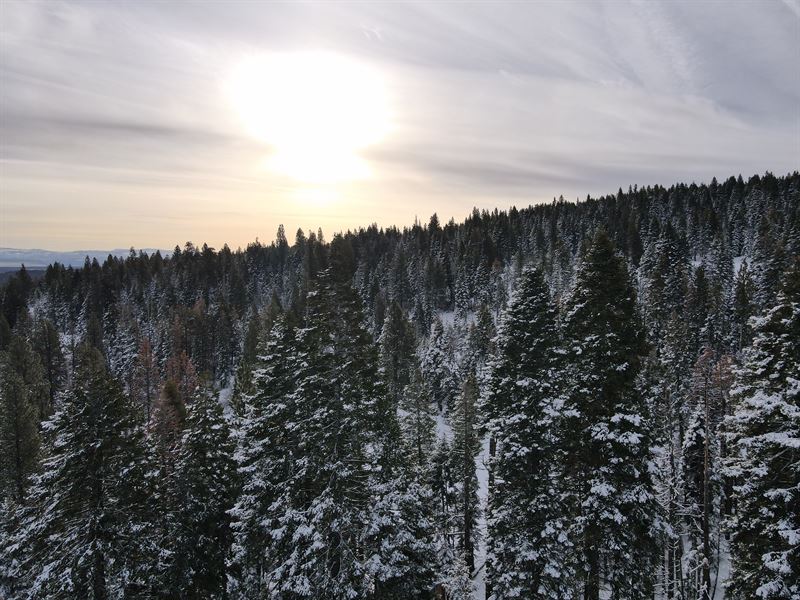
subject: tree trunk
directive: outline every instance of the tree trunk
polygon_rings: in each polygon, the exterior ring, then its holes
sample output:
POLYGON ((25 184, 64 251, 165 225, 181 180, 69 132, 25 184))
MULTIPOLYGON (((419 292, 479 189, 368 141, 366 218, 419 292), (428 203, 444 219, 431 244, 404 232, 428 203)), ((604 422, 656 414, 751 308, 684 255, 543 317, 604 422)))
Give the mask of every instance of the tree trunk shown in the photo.
POLYGON ((599 560, 596 552, 595 537, 590 528, 585 534, 584 547, 585 556, 589 567, 586 580, 584 586, 584 591, 583 600, 599 600, 599 560))

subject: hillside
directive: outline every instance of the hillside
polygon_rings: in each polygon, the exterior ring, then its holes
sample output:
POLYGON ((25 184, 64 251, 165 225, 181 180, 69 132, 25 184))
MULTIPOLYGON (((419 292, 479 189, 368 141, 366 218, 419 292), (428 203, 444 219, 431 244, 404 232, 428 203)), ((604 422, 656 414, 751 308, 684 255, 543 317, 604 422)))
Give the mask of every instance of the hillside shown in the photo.
POLYGON ((598 198, 490 212, 474 210, 463 222, 440 223, 437 216, 403 229, 368 227, 325 238, 324 232, 297 232, 291 244, 281 226, 274 241, 241 249, 176 246, 169 256, 143 252, 86 261, 83 268, 52 264, 36 280, 23 270, 2 284, 0 327, 0 490, 0 587, 9 597, 104 591, 111 597, 158 596, 308 598, 428 598, 439 584, 454 598, 679 598, 788 598, 800 593, 798 536, 800 396, 800 172, 698 184, 635 188, 598 198), (89 565, 103 565, 104 581, 89 580, 89 565))

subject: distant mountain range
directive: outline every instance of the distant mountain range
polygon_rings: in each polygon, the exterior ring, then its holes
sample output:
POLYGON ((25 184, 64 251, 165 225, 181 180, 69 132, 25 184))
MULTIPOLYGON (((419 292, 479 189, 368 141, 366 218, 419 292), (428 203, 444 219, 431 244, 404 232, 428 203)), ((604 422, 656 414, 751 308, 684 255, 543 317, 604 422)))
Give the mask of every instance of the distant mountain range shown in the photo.
MULTIPOLYGON (((95 258, 102 263, 109 255, 120 256, 127 256, 131 249, 97 250, 54 251, 39 249, 0 248, 0 271, 16 270, 23 264, 29 269, 42 269, 55 262, 70 266, 82 266, 87 256, 91 259, 95 258)), ((149 254, 154 252, 158 249, 146 248, 142 250, 149 254)), ((162 250, 161 253, 165 255, 169 253, 162 250)))

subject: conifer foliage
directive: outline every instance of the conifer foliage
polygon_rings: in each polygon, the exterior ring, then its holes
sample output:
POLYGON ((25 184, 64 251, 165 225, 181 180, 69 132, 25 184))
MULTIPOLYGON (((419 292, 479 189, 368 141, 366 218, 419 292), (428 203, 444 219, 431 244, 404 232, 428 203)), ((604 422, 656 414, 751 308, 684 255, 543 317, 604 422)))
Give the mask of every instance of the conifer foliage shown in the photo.
POLYGON ((554 379, 559 341, 556 312, 541 270, 528 268, 522 274, 500 328, 497 359, 494 364, 485 409, 489 433, 497 448, 491 467, 494 482, 489 505, 488 528, 490 532, 488 570, 492 591, 499 598, 560 598, 564 578, 562 573, 564 541, 557 494, 559 489, 558 410, 558 394, 554 379))
POLYGON ((700 184, 644 187, 575 203, 562 200, 510 211, 474 211, 463 221, 416 223, 406 229, 367 227, 325 239, 322 232, 298 232, 291 247, 282 226, 274 243, 254 242, 241 251, 187 243, 166 257, 159 252, 87 261, 81 269, 53 263, 38 280, 23 268, 0 286, 0 596, 12 598, 218 598, 288 600, 463 600, 588 600, 799 599, 800 301, 800 174, 766 175, 700 184))
POLYGON ((650 472, 652 426, 647 407, 636 383, 645 349, 644 332, 637 310, 635 292, 623 258, 617 254, 608 236, 602 231, 596 235, 579 268, 576 285, 564 316, 564 363, 562 375, 555 377, 564 383, 565 404, 563 410, 567 490, 560 496, 570 510, 570 538, 575 542, 576 570, 584 599, 599 599, 601 589, 609 589, 614 598, 648 598, 653 592, 652 574, 655 555, 656 502, 650 472))
POLYGON ((796 259, 793 269, 788 272, 775 306, 753 322, 754 340, 745 353, 744 362, 737 371, 733 390, 735 410, 726 423, 731 453, 726 461, 727 472, 733 479, 735 512, 731 520, 733 568, 730 589, 733 598, 794 598, 800 596, 800 375, 800 265, 796 259))
POLYGON ((20 578, 32 597, 77 597, 101 600, 146 589, 148 553, 152 551, 145 508, 148 496, 147 481, 148 468, 142 430, 137 424, 135 409, 106 367, 103 357, 95 349, 83 348, 74 386, 61 407, 44 426, 48 437, 49 452, 31 486, 29 503, 22 515, 21 524, 13 542, 20 565, 20 578))

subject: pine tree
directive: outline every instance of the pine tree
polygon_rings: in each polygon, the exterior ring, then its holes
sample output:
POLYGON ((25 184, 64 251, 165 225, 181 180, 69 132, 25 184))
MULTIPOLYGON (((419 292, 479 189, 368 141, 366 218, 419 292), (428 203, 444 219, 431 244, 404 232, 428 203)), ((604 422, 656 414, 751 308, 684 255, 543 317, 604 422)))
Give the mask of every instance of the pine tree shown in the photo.
POLYGON ((433 494, 432 510, 442 555, 452 556, 460 530, 456 517, 456 511, 459 504, 459 496, 456 489, 457 475, 454 471, 451 462, 451 445, 443 434, 437 441, 432 455, 429 479, 429 485, 433 494))
POLYGON ((663 340, 646 365, 645 379, 649 384, 651 403, 654 408, 656 431, 655 436, 661 447, 656 474, 656 485, 666 527, 662 540, 664 545, 663 586, 665 598, 679 599, 685 588, 684 567, 685 515, 683 457, 683 447, 685 435, 685 406, 694 354, 687 341, 689 337, 689 328, 686 319, 674 312, 666 327, 663 340))
POLYGON ((541 271, 529 268, 524 271, 503 319, 499 336, 497 358, 494 362, 484 409, 488 422, 487 428, 497 449, 490 466, 490 499, 488 519, 489 551, 487 567, 488 584, 495 598, 563 598, 563 546, 558 499, 558 421, 556 417, 558 402, 553 382, 559 333, 556 327, 557 315, 541 271))
POLYGON ((458 496, 457 520, 459 524, 458 548, 471 572, 475 571, 475 550, 480 535, 477 528, 480 511, 478 499, 478 484, 475 461, 481 450, 481 444, 477 411, 478 397, 478 385, 474 372, 470 372, 463 385, 462 392, 453 407, 450 417, 453 434, 453 442, 451 451, 452 471, 455 476, 458 496))
POLYGON ((256 362, 252 371, 251 394, 243 395, 243 415, 240 421, 236 458, 241 486, 241 491, 234 507, 231 511, 233 540, 229 565, 229 592, 235 598, 262 597, 268 595, 267 578, 273 557, 279 549, 270 550, 270 545, 279 545, 284 538, 269 539, 276 534, 270 527, 270 512, 280 508, 276 504, 284 493, 282 483, 292 481, 294 464, 301 454, 301 440, 294 421, 298 411, 295 380, 297 353, 293 352, 294 330, 287 325, 285 314, 281 315, 259 341, 256 362))
MULTIPOLYGON (((330 269, 319 275, 307 297, 305 323, 288 339, 274 330, 268 343, 275 345, 263 369, 254 370, 256 394, 248 402, 257 408, 245 434, 247 442, 240 469, 244 479, 243 495, 234 510, 236 539, 232 564, 247 568, 241 582, 251 581, 270 597, 287 598, 394 597, 429 586, 431 575, 423 557, 431 546, 420 536, 421 547, 396 545, 427 528, 419 518, 421 508, 404 473, 396 404, 379 376, 377 352, 363 323, 359 300, 341 273, 348 268, 333 254, 330 269), (252 436, 264 422, 275 424, 269 431, 283 434, 268 440, 252 436)), ((240 583, 232 592, 246 594, 256 586, 240 583)))
POLYGON ((157 455, 162 478, 167 479, 173 474, 179 444, 186 415, 186 406, 176 384, 173 380, 169 380, 165 385, 153 409, 149 426, 150 438, 157 455))
POLYGON ((496 334, 495 326, 488 307, 486 304, 482 304, 477 312, 475 323, 469 327, 467 339, 467 356, 466 363, 475 369, 480 379, 485 379, 487 375, 486 370, 487 363, 489 359, 494 353, 494 338, 496 334))
POLYGON ((787 267, 785 250, 772 222, 765 215, 759 223, 757 237, 753 251, 753 265, 754 297, 758 306, 762 311, 772 306, 780 287, 781 277, 787 267))
POLYGON ((699 355, 702 349, 711 347, 711 333, 709 313, 712 305, 708 280, 703 266, 699 266, 693 272, 686 299, 686 317, 689 322, 689 329, 692 333, 689 346, 693 355, 699 355))
POLYGON ((712 350, 705 350, 693 368, 688 407, 688 421, 683 442, 682 457, 685 486, 685 504, 683 511, 688 527, 688 554, 686 558, 689 573, 696 574, 687 581, 687 588, 693 596, 703 600, 712 600, 714 592, 712 572, 717 573, 719 561, 719 547, 712 531, 718 531, 723 503, 722 488, 717 469, 723 449, 718 436, 718 427, 724 415, 727 382, 719 377, 712 350))
POLYGON ((743 364, 735 373, 736 380, 733 390, 734 412, 725 422, 730 450, 726 463, 726 473, 734 482, 733 514, 730 522, 732 570, 728 589, 733 599, 756 598, 794 598, 800 596, 800 488, 800 435, 800 387, 797 376, 800 369, 800 268, 796 259, 793 267, 787 274, 775 306, 753 321, 754 337, 752 345, 746 350, 743 364))
POLYGON ((17 516, 21 511, 19 507, 9 496, 0 499, 0 538, 3 542, 0 546, 0 598, 15 598, 23 590, 19 589, 19 566, 12 543, 14 533, 18 527, 17 516))
POLYGON ((415 360, 414 352, 416 344, 413 328, 406 318, 399 304, 395 300, 388 307, 379 340, 380 348, 380 362, 390 395, 398 403, 405 388, 409 383, 415 360))
POLYGON ((370 491, 373 499, 363 541, 365 552, 365 570, 370 581, 364 597, 373 600, 428 600, 441 563, 435 542, 436 531, 430 508, 432 497, 432 491, 417 474, 396 474, 390 478, 379 477, 371 482, 370 491))
POLYGON ((650 420, 647 407, 637 386, 637 378, 644 349, 644 334, 636 309, 636 297, 623 259, 616 255, 613 244, 603 231, 595 236, 579 269, 576 286, 565 316, 565 343, 567 399, 563 414, 565 421, 564 442, 569 493, 563 497, 572 519, 570 536, 578 549, 576 566, 585 600, 598 600, 602 586, 609 587, 614 598, 642 598, 652 595, 655 552, 656 503, 650 473, 650 420))
POLYGON ((6 497, 11 498, 18 503, 24 503, 29 476, 33 473, 37 465, 39 444, 38 421, 38 412, 32 401, 30 389, 17 371, 10 366, 6 356, 1 356, 0 361, 0 490, 0 501, 6 497))
POLYGON ((754 293, 753 284, 748 264, 745 260, 742 264, 737 274, 734 286, 733 313, 733 337, 736 350, 741 350, 750 344, 751 340, 751 332, 749 324, 749 320, 754 311, 754 293))
POLYGON ((709 282, 711 301, 709 324, 709 337, 713 348, 719 352, 730 348, 732 344, 733 290, 734 285, 733 260, 728 245, 718 236, 714 241, 710 255, 706 259, 706 272, 709 282))
POLYGON ((445 586, 448 600, 473 600, 475 592, 475 587, 472 581, 470 569, 465 559, 462 555, 457 555, 452 561, 445 578, 445 586))
POLYGON ((648 329, 653 339, 657 339, 671 314, 681 310, 686 292, 686 275, 688 268, 688 259, 672 223, 667 222, 658 239, 648 247, 640 265, 640 272, 644 275, 645 281, 644 295, 648 309, 648 329))
POLYGON ((17 374, 27 389, 29 401, 37 410, 37 417, 39 421, 46 419, 51 411, 50 398, 48 386, 39 357, 34 351, 27 339, 19 335, 12 335, 4 360, 7 368, 17 374))
POLYGON ((153 409, 158 397, 161 379, 158 367, 149 338, 143 337, 140 344, 138 353, 133 363, 131 388, 129 392, 134 404, 140 407, 140 412, 145 423, 151 419, 153 409))
POLYGON ((452 363, 442 322, 437 317, 434 321, 427 344, 421 358, 421 368, 425 379, 428 384, 430 396, 437 406, 440 412, 449 405, 456 393, 456 385, 454 381, 455 368, 452 363))
POLYGON ((46 427, 52 439, 40 473, 33 480, 29 503, 13 543, 20 561, 29 597, 77 597, 98 600, 143 590, 148 583, 151 546, 147 528, 148 472, 142 432, 136 424, 135 409, 128 401, 119 384, 107 371, 103 357, 95 349, 83 348, 75 385, 46 427))
POLYGON ((52 322, 46 319, 40 319, 35 328, 32 342, 33 348, 39 356, 43 369, 43 375, 47 384, 48 398, 48 411, 54 407, 57 393, 66 379, 66 364, 61 347, 59 335, 52 322))
POLYGON ((188 408, 175 464, 175 469, 167 483, 168 492, 172 497, 173 512, 169 515, 168 546, 171 550, 164 585, 174 596, 189 597, 220 597, 226 588, 225 558, 231 538, 228 511, 233 505, 235 490, 235 469, 233 443, 220 405, 207 389, 197 393, 188 408))
POLYGON ((410 384, 406 388, 400 405, 404 413, 401 424, 408 456, 408 464, 421 470, 428 469, 435 442, 435 429, 436 425, 433 414, 432 405, 420 370, 418 368, 413 371, 410 384))

